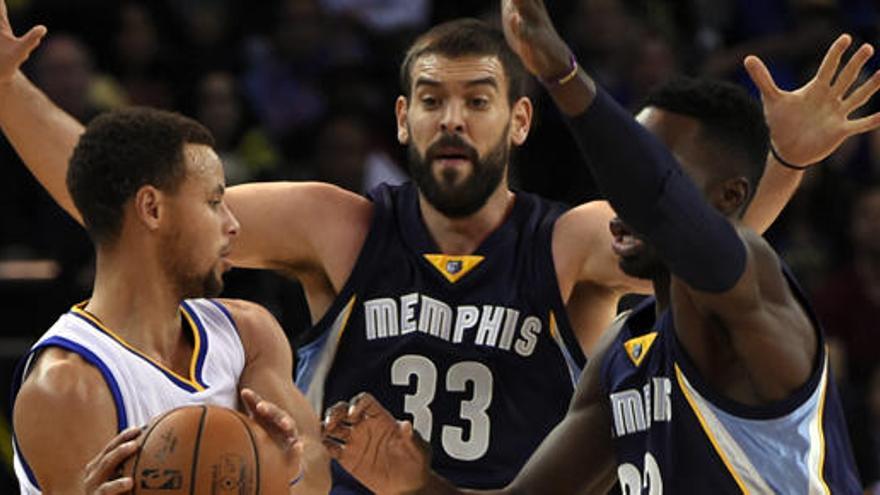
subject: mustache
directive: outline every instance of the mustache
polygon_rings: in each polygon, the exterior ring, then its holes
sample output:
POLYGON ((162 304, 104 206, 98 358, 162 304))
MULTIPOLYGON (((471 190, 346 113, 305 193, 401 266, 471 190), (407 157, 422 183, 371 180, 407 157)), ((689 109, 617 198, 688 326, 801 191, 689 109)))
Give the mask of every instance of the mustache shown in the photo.
POLYGON ((474 164, 478 163, 479 155, 477 150, 468 144, 459 136, 455 134, 444 134, 434 143, 427 148, 425 155, 426 162, 430 163, 438 157, 440 149, 447 148, 456 148, 461 149, 464 155, 474 164))

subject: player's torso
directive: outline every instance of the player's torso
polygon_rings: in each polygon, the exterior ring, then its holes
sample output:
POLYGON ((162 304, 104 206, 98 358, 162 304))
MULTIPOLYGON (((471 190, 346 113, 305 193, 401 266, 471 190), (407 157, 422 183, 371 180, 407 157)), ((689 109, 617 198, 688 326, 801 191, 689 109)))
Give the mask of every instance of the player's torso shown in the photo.
POLYGON ((657 495, 665 493, 719 494, 760 493, 859 493, 840 405, 830 378, 825 353, 821 351, 817 366, 809 381, 787 400, 765 407, 746 407, 717 394, 705 383, 677 340, 670 311, 663 313, 657 321, 654 317, 655 305, 649 301, 634 309, 602 364, 602 382, 609 402, 620 484, 624 493, 657 495))
MULTIPOLYGON (((185 332, 192 332, 193 352, 188 372, 183 375, 170 370, 134 349, 98 320, 77 306, 63 316, 33 347, 29 356, 39 355, 41 349, 54 347, 73 352, 100 371, 116 405, 117 427, 119 431, 131 426, 146 425, 151 418, 177 407, 199 404, 212 404, 236 409, 238 403, 237 384, 245 363, 244 350, 233 320, 224 307, 213 300, 186 300, 181 306, 181 315, 185 332)), ((22 483, 23 493, 38 493, 32 474, 16 448, 16 471, 22 483)), ((17 386, 32 364, 25 359, 16 378, 17 386)))
POLYGON ((372 393, 397 417, 413 420, 415 428, 433 444, 435 469, 466 486, 498 486, 508 482, 548 432, 564 415, 573 391, 573 380, 584 361, 571 332, 558 291, 550 250, 552 226, 559 211, 533 197, 520 193, 509 218, 469 257, 446 257, 439 255, 422 224, 413 188, 380 191, 376 198, 377 219, 338 307, 328 315, 320 340, 302 349, 298 381, 314 404, 321 409, 364 391, 372 393))

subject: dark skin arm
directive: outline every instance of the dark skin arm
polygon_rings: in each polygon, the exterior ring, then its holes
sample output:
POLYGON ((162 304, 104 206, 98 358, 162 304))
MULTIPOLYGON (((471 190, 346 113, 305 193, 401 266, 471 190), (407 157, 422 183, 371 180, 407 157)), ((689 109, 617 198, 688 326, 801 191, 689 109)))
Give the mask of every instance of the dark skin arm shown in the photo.
POLYGON ((489 494, 606 493, 616 481, 616 476, 608 405, 600 381, 600 368, 607 350, 619 332, 619 325, 614 325, 597 344, 597 353, 583 371, 568 413, 543 442, 511 484, 502 490, 478 491, 459 489, 429 470, 430 457, 423 442, 413 430, 409 422, 396 421, 370 394, 359 395, 349 403, 339 403, 328 409, 325 421, 325 444, 333 457, 356 478, 376 493, 387 494, 401 494, 405 493, 439 495, 456 494, 489 494))

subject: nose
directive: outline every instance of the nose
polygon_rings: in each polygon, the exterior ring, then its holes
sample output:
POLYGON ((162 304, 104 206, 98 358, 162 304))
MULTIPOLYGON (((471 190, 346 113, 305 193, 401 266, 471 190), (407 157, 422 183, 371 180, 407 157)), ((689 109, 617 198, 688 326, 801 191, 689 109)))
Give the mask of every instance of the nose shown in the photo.
POLYGON ((240 228, 240 224, 239 222, 226 203, 224 201, 223 206, 226 215, 225 228, 225 232, 231 237, 238 235, 240 228))
POLYGON ((443 115, 440 122, 441 132, 453 134, 463 134, 465 130, 465 122, 464 115, 465 111, 464 107, 460 102, 451 101, 445 106, 443 115))

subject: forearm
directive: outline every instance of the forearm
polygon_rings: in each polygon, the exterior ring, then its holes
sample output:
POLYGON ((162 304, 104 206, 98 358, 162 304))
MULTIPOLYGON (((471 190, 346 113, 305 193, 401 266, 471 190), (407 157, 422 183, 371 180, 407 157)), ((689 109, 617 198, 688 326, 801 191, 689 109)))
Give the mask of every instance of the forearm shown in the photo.
MULTIPOLYGON (((684 173, 666 146, 635 120, 605 93, 589 90, 578 80, 582 92, 592 99, 586 111, 568 120, 575 138, 589 164, 600 189, 623 220, 654 247, 673 273, 698 290, 721 292, 730 288, 739 278, 745 265, 745 249, 732 225, 705 201, 702 194, 684 173)), ((563 111, 572 116, 569 110, 576 107, 563 107, 563 111)))
POLYGON ((19 71, 0 91, 0 126, 22 160, 31 172, 56 201, 81 224, 81 218, 71 199, 66 186, 66 176, 69 159, 80 136, 84 131, 83 125, 55 105, 19 71))
POLYGON ((757 188, 756 193, 743 218, 743 223, 756 232, 763 234, 773 223, 797 190, 803 178, 804 172, 782 166, 773 157, 769 152, 765 172, 757 188))

